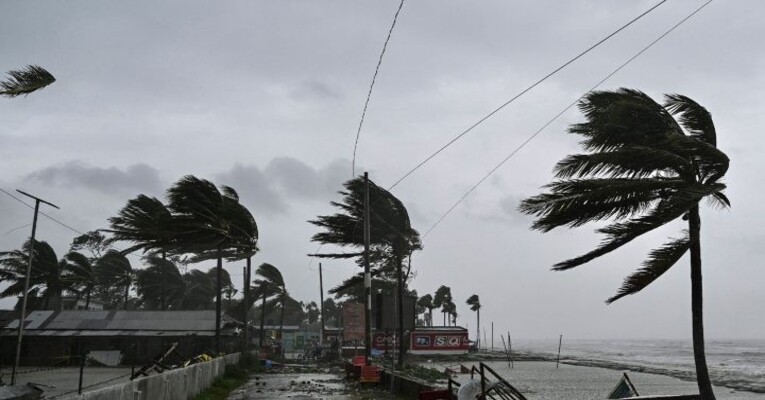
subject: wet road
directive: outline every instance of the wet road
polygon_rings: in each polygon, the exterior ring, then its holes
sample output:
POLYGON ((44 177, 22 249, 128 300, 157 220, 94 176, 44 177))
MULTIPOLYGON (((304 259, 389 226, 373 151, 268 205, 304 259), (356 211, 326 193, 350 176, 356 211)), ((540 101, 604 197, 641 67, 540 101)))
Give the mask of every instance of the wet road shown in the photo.
POLYGON ((259 374, 251 379, 248 383, 231 393, 227 400, 262 399, 269 399, 286 398, 298 400, 320 399, 329 400, 357 400, 362 399, 366 396, 361 396, 354 390, 347 387, 345 382, 340 375, 329 373, 281 373, 279 374, 259 374))

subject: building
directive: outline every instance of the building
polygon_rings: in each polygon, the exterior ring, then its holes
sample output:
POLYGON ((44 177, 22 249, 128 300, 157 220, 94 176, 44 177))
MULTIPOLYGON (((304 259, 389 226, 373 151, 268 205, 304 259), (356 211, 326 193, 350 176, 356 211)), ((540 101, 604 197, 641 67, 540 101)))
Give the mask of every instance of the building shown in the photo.
MULTIPOLYGON (((124 365, 142 364, 151 359, 175 342, 179 343, 176 355, 178 359, 191 357, 198 354, 215 352, 215 310, 191 311, 72 311, 31 311, 25 320, 24 339, 22 343, 22 365, 64 365, 75 363, 73 356, 92 351, 120 350, 124 365)), ((223 314, 221 331, 222 349, 229 352, 239 347, 240 341, 238 334, 241 323, 223 314)), ((13 355, 19 321, 15 319, 0 328, 0 352, 13 355)))

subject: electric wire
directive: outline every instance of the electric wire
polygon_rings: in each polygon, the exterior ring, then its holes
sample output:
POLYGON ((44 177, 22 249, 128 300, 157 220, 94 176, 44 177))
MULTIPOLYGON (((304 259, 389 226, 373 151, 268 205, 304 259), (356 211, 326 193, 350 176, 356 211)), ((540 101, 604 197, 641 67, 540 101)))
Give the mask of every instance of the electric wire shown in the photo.
POLYGON ((355 177, 355 166, 357 149, 361 131, 372 93, 381 64, 395 26, 399 15, 402 9, 405 0, 401 0, 397 10, 394 16, 393 21, 389 30, 380 55, 378 61, 367 95, 360 120, 357 130, 354 145, 352 161, 352 178, 355 177))
POLYGON ((560 71, 602 44, 628 27, 669 0, 663 0, 653 6, 608 35, 543 77, 526 88, 498 107, 463 131, 407 172, 396 181, 388 190, 392 190, 416 171, 458 140, 460 139, 482 123, 490 118, 498 112, 560 71))
POLYGON ((422 235, 423 239, 434 229, 460 204, 487 179, 509 160, 534 139, 550 125, 574 106, 589 93, 593 91, 628 65, 667 36, 681 25, 694 16, 714 0, 709 0, 699 7, 635 54, 598 82, 594 86, 573 102, 567 106, 531 135, 516 148, 506 157, 479 180, 455 203, 422 235))
MULTIPOLYGON (((85 233, 68 225, 49 215, 43 211, 38 210, 38 213, 46 217, 56 223, 80 235, 84 235, 85 233)), ((35 207, 21 199, 9 192, 1 188, 0 187, 0 192, 1 192, 7 195, 33 210, 35 207)), ((107 246, 117 251, 122 252, 123 250, 116 247, 112 245, 107 246)), ((137 255, 130 253, 125 256, 131 256, 140 259, 137 255)), ((21 229, 21 227, 15 229, 21 229)))

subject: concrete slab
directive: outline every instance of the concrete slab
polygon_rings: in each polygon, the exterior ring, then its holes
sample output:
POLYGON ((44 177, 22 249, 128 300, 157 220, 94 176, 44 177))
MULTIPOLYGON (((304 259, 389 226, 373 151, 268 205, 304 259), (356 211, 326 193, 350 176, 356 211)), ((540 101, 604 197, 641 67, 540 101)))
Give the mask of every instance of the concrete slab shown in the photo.
POLYGON ((274 374, 259 374, 253 377, 247 384, 236 390, 229 396, 228 400, 263 399, 289 398, 295 400, 311 400, 315 399, 334 400, 359 400, 365 398, 347 386, 345 381, 339 374, 327 373, 276 373, 274 374))

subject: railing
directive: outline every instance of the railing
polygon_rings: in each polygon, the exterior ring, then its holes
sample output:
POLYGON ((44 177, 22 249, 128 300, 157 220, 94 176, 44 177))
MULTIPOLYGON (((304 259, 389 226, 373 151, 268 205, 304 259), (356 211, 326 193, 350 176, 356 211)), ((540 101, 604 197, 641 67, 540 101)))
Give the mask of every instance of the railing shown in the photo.
POLYGON ((481 377, 481 391, 485 394, 486 398, 506 400, 528 400, 519 391, 487 365, 482 362, 479 362, 479 369, 474 366, 471 369, 471 378, 473 378, 475 372, 478 372, 481 377), (493 382, 486 377, 486 372, 488 372, 497 380, 493 382))

